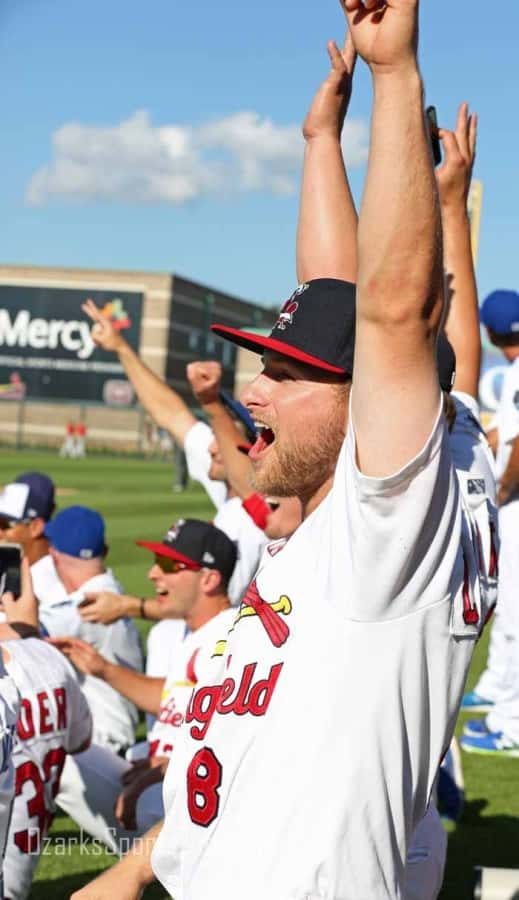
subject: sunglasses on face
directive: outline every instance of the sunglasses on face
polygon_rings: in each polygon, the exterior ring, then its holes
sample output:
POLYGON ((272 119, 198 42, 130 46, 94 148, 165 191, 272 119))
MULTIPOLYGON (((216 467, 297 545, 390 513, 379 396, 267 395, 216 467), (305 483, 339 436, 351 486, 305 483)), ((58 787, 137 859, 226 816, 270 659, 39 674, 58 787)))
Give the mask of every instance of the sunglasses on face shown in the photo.
POLYGON ((193 571, 199 571, 201 568, 194 565, 190 566, 169 557, 156 555, 155 558, 155 564, 166 574, 174 574, 184 570, 193 571))
POLYGON ((19 520, 10 519, 5 517, 0 517, 0 531, 9 530, 16 527, 17 525, 28 524, 31 520, 27 518, 19 520))

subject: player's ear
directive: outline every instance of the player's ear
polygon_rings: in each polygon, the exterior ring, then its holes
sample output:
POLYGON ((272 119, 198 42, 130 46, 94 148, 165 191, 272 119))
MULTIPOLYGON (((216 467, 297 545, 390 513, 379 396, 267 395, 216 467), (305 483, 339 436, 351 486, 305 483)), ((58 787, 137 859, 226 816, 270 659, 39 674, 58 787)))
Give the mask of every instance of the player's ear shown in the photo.
POLYGON ((29 530, 31 538, 36 539, 42 537, 45 526, 45 521, 42 517, 37 517, 29 522, 29 530))
POLYGON ((220 572, 214 569, 207 568, 203 570, 203 586, 206 593, 212 593, 221 590, 222 577, 220 572))

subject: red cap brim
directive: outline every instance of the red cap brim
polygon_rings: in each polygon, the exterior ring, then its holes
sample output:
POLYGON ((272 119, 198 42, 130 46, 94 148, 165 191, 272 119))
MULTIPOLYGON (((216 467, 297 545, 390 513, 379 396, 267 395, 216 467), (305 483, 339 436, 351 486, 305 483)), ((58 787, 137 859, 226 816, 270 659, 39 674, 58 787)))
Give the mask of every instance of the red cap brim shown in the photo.
POLYGON ((282 355, 322 370, 341 375, 348 374, 345 369, 330 364, 287 343, 280 341, 268 336, 264 336, 221 325, 211 325, 211 330, 219 336, 227 339, 237 345, 256 353, 261 353, 265 350, 271 350, 282 355))
POLYGON ((186 567, 196 570, 198 570, 202 568, 200 564, 193 560, 185 556, 164 543, 156 542, 151 542, 138 540, 134 543, 139 546, 145 548, 158 555, 167 557, 182 563, 186 565, 186 567))

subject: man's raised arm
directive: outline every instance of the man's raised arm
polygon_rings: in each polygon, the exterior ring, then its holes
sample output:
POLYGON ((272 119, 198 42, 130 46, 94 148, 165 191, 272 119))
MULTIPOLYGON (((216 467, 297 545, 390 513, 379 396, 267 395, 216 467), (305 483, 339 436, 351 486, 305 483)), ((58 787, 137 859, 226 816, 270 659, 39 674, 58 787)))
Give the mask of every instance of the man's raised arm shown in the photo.
POLYGON ((152 371, 140 358, 111 323, 101 312, 91 299, 82 305, 83 310, 93 322, 92 335, 94 342, 104 350, 116 353, 144 408, 158 425, 168 431, 179 445, 183 446, 186 434, 195 423, 196 419, 180 396, 152 371))
POLYGON ((305 148, 296 249, 297 280, 301 283, 315 278, 328 277, 355 282, 357 270, 357 216, 345 168, 341 146, 341 134, 350 99, 354 66, 356 57, 351 36, 348 35, 341 52, 333 41, 327 45, 332 67, 329 74, 316 93, 303 125, 305 148))
POLYGON ((374 95, 368 170, 359 220, 358 237, 357 318, 352 404, 359 467, 364 474, 382 478, 398 471, 422 449, 430 434, 439 411, 440 397, 435 354, 435 342, 443 307, 443 283, 439 202, 423 107, 423 88, 417 62, 418 0, 394 0, 382 5, 376 0, 345 0, 345 7, 355 48, 371 68, 374 95))
POLYGON ((481 357, 481 342, 478 298, 472 252, 470 226, 467 205, 470 185, 475 156, 477 120, 475 114, 468 116, 468 104, 464 103, 459 108, 455 132, 440 129, 440 136, 444 151, 444 164, 436 171, 441 204, 444 248, 444 265, 447 276, 448 304, 445 331, 456 353, 456 374, 455 389, 464 392, 477 399, 481 357))

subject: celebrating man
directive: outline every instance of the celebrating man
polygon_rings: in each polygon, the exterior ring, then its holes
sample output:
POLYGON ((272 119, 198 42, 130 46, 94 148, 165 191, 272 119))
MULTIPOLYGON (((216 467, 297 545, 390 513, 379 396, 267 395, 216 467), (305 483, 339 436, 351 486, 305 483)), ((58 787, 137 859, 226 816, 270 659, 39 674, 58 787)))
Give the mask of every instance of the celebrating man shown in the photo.
MULTIPOLYGON (((408 840, 425 812, 439 761, 449 744, 481 615, 476 561, 468 518, 462 509, 442 407, 436 362, 436 338, 444 307, 439 206, 423 114, 422 85, 417 62, 418 0, 345 0, 353 43, 372 71, 374 98, 369 166, 358 230, 357 304, 334 261, 314 279, 301 285, 282 309, 269 338, 218 326, 219 334, 264 355, 264 369, 243 397, 261 432, 251 451, 257 488, 265 494, 298 495, 305 519, 281 553, 266 554, 227 642, 218 683, 196 686, 188 707, 182 755, 168 773, 165 796, 166 821, 152 855, 155 872, 174 897, 204 900, 209 896, 255 900, 264 897, 385 900, 401 897, 408 840)), ((339 164, 337 140, 330 142, 329 165, 339 164)))

